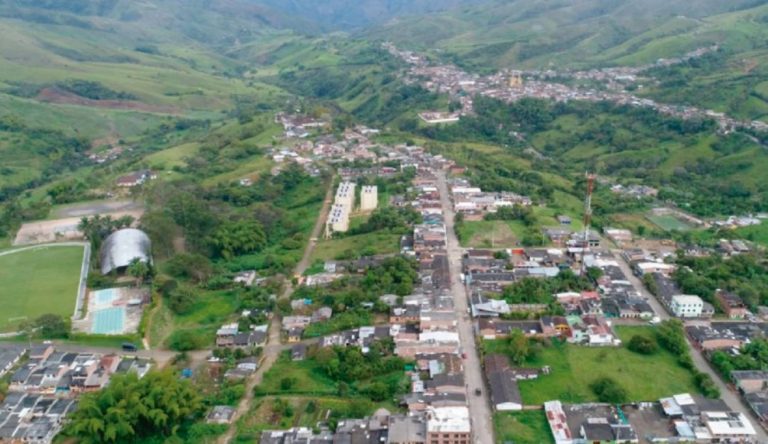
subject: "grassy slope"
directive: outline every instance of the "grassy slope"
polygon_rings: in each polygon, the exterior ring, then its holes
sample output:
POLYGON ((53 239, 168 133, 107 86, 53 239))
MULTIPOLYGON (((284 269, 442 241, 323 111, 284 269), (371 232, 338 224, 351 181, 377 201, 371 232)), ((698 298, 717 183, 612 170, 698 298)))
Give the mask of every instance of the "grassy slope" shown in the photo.
POLYGON ((643 2, 594 0, 576 2, 517 0, 492 2, 474 7, 459 8, 437 15, 400 20, 369 32, 370 36, 389 39, 424 48, 437 47, 473 66, 480 67, 503 67, 512 64, 525 66, 576 65, 612 62, 618 58, 638 54, 633 61, 647 63, 659 57, 668 56, 689 50, 709 39, 671 41, 659 44, 660 38, 689 32, 701 26, 703 18, 741 8, 755 3, 747 0, 726 3, 715 0, 697 0, 693 2, 653 0, 643 2))
POLYGON ((71 316, 76 299, 83 254, 83 247, 51 247, 31 250, 0 256, 0 281, 2 314, 0 318, 0 330, 5 330, 17 326, 21 316, 33 319, 43 314, 52 313, 66 317, 71 316))

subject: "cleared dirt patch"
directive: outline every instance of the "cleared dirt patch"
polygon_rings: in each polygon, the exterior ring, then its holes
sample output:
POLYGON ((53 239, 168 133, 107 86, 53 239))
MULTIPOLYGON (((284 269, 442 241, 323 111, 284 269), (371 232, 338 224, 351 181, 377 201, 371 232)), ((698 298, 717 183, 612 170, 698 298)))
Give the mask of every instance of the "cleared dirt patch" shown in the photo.
MULTIPOLYGON (((77 228, 82 216, 51 220, 30 222, 22 225, 14 240, 13 245, 26 245, 55 242, 69 240, 79 240, 83 238, 82 234, 77 228)), ((144 210, 135 210, 131 211, 113 212, 107 213, 114 218, 118 218, 127 215, 133 216, 137 221, 141 216, 144 210)))
POLYGON ((50 103, 66 104, 83 106, 125 110, 132 110, 153 113, 171 114, 178 115, 182 113, 177 107, 158 105, 152 105, 136 101, 122 100, 95 100, 82 97, 55 87, 49 87, 41 90, 37 97, 38 101, 50 103))

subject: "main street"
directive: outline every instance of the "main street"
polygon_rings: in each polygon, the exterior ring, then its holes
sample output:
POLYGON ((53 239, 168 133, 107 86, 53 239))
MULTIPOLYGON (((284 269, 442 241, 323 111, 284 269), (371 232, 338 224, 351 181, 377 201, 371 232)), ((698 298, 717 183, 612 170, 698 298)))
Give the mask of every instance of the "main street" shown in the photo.
POLYGON ((454 212, 449 197, 445 174, 441 171, 437 177, 447 235, 447 250, 451 279, 451 290, 454 300, 455 309, 458 315, 458 327, 461 345, 466 355, 464 362, 464 373, 467 386, 467 397, 472 425, 473 440, 475 444, 492 444, 494 440, 494 434, 491 409, 488 392, 485 388, 479 354, 471 318, 468 314, 468 299, 466 290, 461 280, 461 266, 463 253, 454 230, 454 212), (481 389, 481 395, 475 395, 475 389, 481 389))
MULTIPOLYGON (((721 377, 713 368, 705 358, 700 350, 694 347, 690 339, 686 336, 686 341, 695 366, 700 372, 708 374, 719 389, 721 398, 730 408, 743 414, 750 419, 757 433, 758 442, 763 443, 768 443, 768 435, 750 409, 744 402, 739 394, 725 383, 721 377)), ((635 276, 627 263, 621 256, 621 250, 612 250, 621 269, 635 288, 649 303, 658 317, 662 320, 672 319, 672 317, 658 299, 647 290, 641 280, 635 276)))

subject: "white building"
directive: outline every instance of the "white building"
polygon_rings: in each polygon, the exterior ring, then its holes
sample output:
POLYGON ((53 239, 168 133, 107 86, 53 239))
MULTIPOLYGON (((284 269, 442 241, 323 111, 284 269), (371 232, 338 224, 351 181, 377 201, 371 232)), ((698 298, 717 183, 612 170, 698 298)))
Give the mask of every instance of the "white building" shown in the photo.
POLYGON ((361 211, 370 211, 376 209, 378 205, 378 193, 377 186, 363 186, 361 193, 361 211))
POLYGON ((355 189, 356 185, 351 182, 342 182, 337 190, 335 198, 335 204, 339 205, 343 205, 350 209, 354 208, 355 198, 355 189))
POLYGON ((468 406, 452 406, 450 407, 430 407, 427 411, 427 438, 426 442, 450 443, 461 442, 470 442, 471 425, 468 406))
POLYGON ((704 302, 700 297, 693 295, 676 295, 671 298, 670 307, 675 316, 683 318, 692 318, 701 317, 704 306, 704 302))
POLYGON ((338 204, 334 204, 331 209, 326 226, 326 237, 331 237, 334 232, 342 233, 348 231, 349 227, 349 211, 347 207, 338 204))

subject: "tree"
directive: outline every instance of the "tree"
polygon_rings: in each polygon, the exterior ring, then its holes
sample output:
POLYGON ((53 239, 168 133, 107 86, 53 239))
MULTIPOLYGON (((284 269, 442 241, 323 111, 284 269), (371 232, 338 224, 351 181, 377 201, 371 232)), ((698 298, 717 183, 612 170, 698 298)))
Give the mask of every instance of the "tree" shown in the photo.
POLYGON ((170 291, 167 297, 168 307, 176 314, 185 314, 191 310, 198 297, 196 291, 188 287, 179 287, 170 291))
POLYGON ((657 351, 658 347, 655 341, 652 339, 642 335, 634 335, 630 340, 628 344, 628 349, 634 352, 641 354, 649 355, 654 353, 657 351))
POLYGON ((53 314, 45 314, 35 319, 34 326, 42 337, 50 339, 59 338, 66 338, 69 336, 70 328, 69 320, 59 315, 53 314))
POLYGON ((108 386, 100 391, 83 395, 80 399, 77 410, 71 415, 71 420, 66 428, 66 433, 76 437, 84 444, 130 442, 158 435, 167 437, 175 434, 180 425, 200 413, 202 405, 200 397, 188 381, 179 379, 170 369, 162 371, 151 371, 141 379, 134 373, 113 376, 108 386))
POLYGON ((154 275, 154 271, 151 265, 144 261, 138 258, 134 258, 130 263, 127 269, 127 273, 135 279, 136 283, 136 288, 140 286, 146 281, 150 279, 154 275))
POLYGON ((168 273, 177 278, 188 278, 197 283, 202 283, 209 279, 213 272, 213 268, 210 260, 206 257, 199 254, 183 253, 176 255, 167 262, 165 266, 168 273))
POLYGON ((512 330, 507 339, 507 349, 511 360, 514 364, 521 365, 526 361, 531 351, 529 341, 522 331, 518 329, 512 330))
POLYGON ((225 223, 218 228, 210 238, 212 245, 217 249, 219 254, 225 258, 230 259, 236 255, 255 252, 265 247, 267 240, 266 235, 260 223, 254 220, 241 220, 239 221, 229 222, 225 223))
POLYGON ((592 383, 590 385, 591 390, 594 392, 600 402, 604 402, 614 404, 620 404, 626 402, 628 397, 626 390, 615 380, 609 377, 602 377, 597 379, 592 383))

